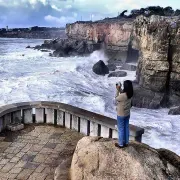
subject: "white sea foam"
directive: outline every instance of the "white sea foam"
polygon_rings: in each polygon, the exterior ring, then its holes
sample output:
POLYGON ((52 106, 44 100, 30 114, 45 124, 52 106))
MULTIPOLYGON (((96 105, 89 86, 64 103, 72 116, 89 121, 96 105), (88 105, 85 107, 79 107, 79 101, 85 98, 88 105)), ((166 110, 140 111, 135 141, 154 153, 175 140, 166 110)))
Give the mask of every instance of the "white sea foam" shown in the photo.
MULTIPOLYGON (((123 81, 127 79, 135 80, 135 72, 127 71, 128 76, 123 78, 109 78, 106 76, 99 76, 93 73, 92 70, 93 65, 99 60, 107 60, 102 51, 96 51, 89 57, 54 58, 48 56, 48 53, 37 51, 30 49, 25 49, 26 45, 34 46, 42 43, 42 40, 7 39, 0 39, 0 50, 1 54, 0 59, 0 104, 2 105, 17 102, 42 100, 63 102, 112 117, 116 118, 115 106, 114 106, 113 102, 115 91, 115 83, 118 81, 123 81)), ((131 123, 138 126, 145 128, 145 133, 142 141, 156 148, 166 148, 180 154, 180 143, 179 139, 180 135, 180 116, 168 116, 168 109, 152 110, 133 108, 131 115, 131 123)))

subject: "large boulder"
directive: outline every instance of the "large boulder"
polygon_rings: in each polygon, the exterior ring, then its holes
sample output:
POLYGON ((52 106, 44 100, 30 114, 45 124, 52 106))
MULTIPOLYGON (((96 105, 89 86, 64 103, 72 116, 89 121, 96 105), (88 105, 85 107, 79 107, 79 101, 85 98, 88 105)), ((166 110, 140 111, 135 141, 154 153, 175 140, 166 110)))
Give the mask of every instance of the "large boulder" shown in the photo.
POLYGON ((115 71, 117 72, 113 72, 108 75, 108 77, 123 77, 127 76, 127 72, 123 71, 115 71))
POLYGON ((180 115, 180 106, 176 107, 174 107, 170 109, 168 114, 171 115, 180 115))
POLYGON ((109 74, 109 69, 108 68, 102 60, 98 61, 93 67, 93 72, 99 75, 102 75, 109 74))
POLYGON ((170 151, 163 149, 157 150, 152 148, 147 145, 135 142, 131 142, 129 146, 125 148, 121 149, 117 148, 114 144, 117 140, 107 139, 101 139, 97 137, 85 137, 79 141, 73 156, 71 167, 71 180, 119 180, 117 179, 126 180, 153 180, 151 179, 160 180, 171 179, 178 180, 180 177, 180 157, 174 153, 170 151))

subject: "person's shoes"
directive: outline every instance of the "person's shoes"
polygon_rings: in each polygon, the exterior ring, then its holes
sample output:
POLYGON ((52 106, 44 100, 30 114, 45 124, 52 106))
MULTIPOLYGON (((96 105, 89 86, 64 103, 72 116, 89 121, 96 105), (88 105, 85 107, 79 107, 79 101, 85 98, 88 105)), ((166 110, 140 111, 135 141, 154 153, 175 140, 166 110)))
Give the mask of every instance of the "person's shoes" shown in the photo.
POLYGON ((124 148, 124 146, 121 146, 117 143, 115 143, 115 146, 119 148, 124 148))
POLYGON ((128 144, 124 144, 124 147, 128 147, 130 145, 128 144))

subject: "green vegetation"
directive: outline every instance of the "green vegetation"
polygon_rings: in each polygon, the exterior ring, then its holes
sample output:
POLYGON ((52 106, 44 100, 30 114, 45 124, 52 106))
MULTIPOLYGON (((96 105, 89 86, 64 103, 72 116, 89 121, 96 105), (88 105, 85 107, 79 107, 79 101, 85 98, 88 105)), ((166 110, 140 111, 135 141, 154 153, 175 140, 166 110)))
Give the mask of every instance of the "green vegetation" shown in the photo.
POLYGON ((140 15, 149 16, 153 15, 168 16, 178 16, 180 15, 180 11, 179 9, 175 10, 173 10, 173 8, 169 6, 164 8, 159 6, 150 6, 146 8, 136 9, 132 10, 130 14, 131 15, 126 15, 124 14, 128 11, 126 10, 125 10, 116 18, 123 18, 121 17, 131 18, 136 17, 140 15))

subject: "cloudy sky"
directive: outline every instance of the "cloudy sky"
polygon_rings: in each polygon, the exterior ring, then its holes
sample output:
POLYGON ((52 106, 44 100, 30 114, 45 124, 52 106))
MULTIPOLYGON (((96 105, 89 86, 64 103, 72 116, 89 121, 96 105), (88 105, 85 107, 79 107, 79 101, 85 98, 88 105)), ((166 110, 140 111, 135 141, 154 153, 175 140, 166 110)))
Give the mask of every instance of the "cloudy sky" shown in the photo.
POLYGON ((180 10, 180 0, 0 0, 0 28, 5 27, 7 24, 10 28, 13 27, 29 27, 37 25, 38 26, 47 26, 60 27, 65 26, 66 23, 70 23, 79 20, 90 20, 91 18, 94 20, 103 19, 101 18, 117 16, 119 11, 120 12, 126 9, 130 10, 148 6, 153 5, 159 5, 164 7, 168 6, 172 6, 174 9, 179 8, 180 10))

